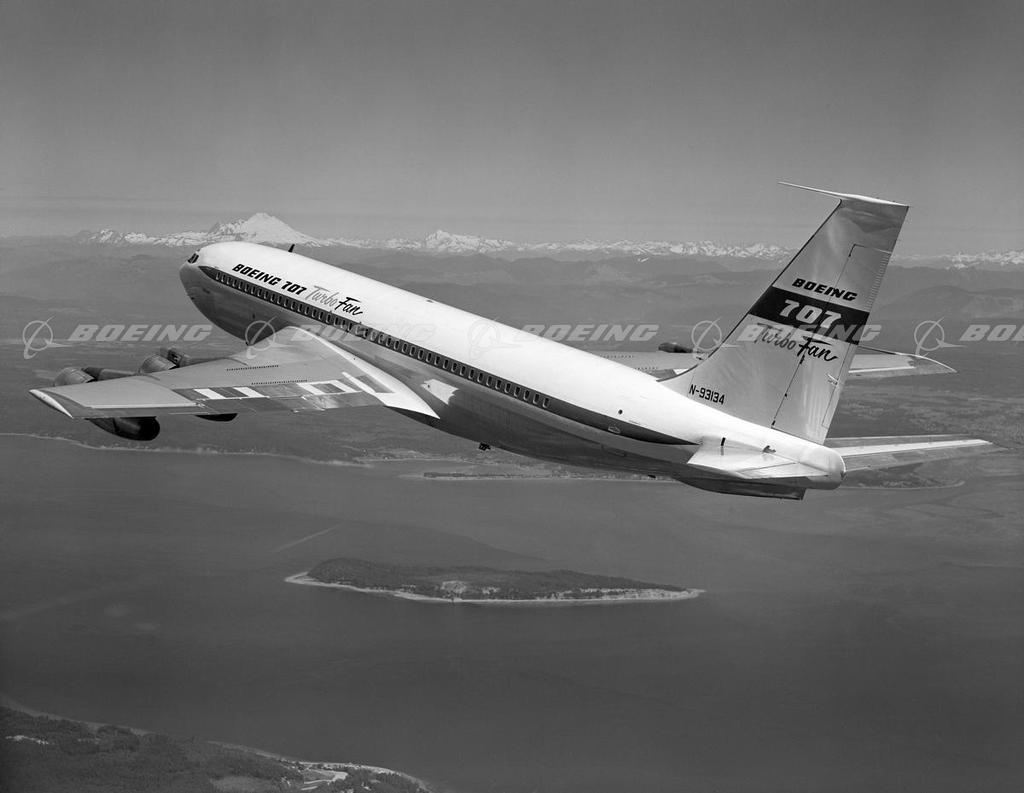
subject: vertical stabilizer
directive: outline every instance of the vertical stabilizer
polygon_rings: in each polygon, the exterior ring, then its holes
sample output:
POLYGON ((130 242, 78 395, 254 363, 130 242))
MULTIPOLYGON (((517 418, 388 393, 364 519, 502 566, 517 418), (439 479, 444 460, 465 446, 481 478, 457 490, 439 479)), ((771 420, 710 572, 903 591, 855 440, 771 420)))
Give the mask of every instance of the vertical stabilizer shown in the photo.
POLYGON ((825 438, 845 379, 909 207, 869 197, 814 190, 841 199, 838 206, 710 356, 688 372, 664 382, 666 386, 731 415, 819 443, 825 438))

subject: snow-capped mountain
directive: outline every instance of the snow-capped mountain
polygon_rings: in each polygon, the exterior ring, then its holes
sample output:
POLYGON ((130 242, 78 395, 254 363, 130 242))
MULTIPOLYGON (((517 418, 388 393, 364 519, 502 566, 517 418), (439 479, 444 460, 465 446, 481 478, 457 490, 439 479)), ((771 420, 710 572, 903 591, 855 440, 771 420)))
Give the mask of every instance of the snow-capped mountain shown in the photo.
POLYGON ((510 241, 455 234, 442 230, 437 230, 421 240, 413 240, 402 238, 392 238, 378 242, 369 241, 365 243, 368 247, 411 252, 427 253, 439 255, 470 255, 474 254, 495 255, 520 252, 526 247, 510 241))
POLYGON ((971 267, 984 266, 989 269, 1000 268, 1015 268, 1024 267, 1024 250, 1012 250, 1003 252, 991 251, 974 254, 959 253, 950 257, 954 267, 971 267))
MULTIPOLYGON (((381 240, 350 238, 316 238, 298 231, 277 218, 265 213, 257 213, 248 218, 214 225, 206 231, 189 231, 160 236, 152 236, 137 232, 123 233, 110 229, 93 232, 83 231, 73 239, 84 244, 127 245, 151 245, 175 247, 197 247, 216 242, 237 240, 273 244, 294 244, 308 248, 329 247, 345 247, 373 251, 393 251, 442 256, 482 255, 507 259, 537 257, 572 259, 596 259, 631 256, 642 257, 700 257, 718 259, 726 258, 776 264, 787 261, 796 251, 775 245, 761 243, 745 246, 727 245, 710 241, 684 242, 622 240, 610 242, 587 240, 569 242, 523 243, 438 230, 419 240, 396 238, 381 240)), ((895 261, 911 266, 999 269, 1024 269, 1024 250, 936 256, 894 256, 895 261)))
POLYGON ((152 236, 137 232, 121 233, 111 229, 106 229, 96 232, 82 232, 74 238, 80 242, 88 244, 136 245, 155 245, 177 247, 191 247, 226 241, 246 241, 260 243, 288 243, 317 247, 333 243, 320 240, 295 230, 279 219, 265 213, 257 213, 248 218, 216 224, 206 231, 187 231, 161 236, 152 236))
POLYGON ((920 266, 934 268, 947 268, 965 270, 973 269, 990 270, 1024 270, 1024 250, 1010 250, 1008 251, 991 251, 971 253, 960 252, 955 254, 937 255, 918 254, 901 256, 897 254, 893 259, 904 266, 920 266))
POLYGON ((479 254, 506 257, 513 255, 525 257, 580 255, 608 257, 617 256, 702 256, 712 258, 728 257, 779 260, 792 255, 793 251, 776 246, 760 243, 745 247, 718 244, 710 241, 694 242, 628 241, 600 242, 591 240, 551 243, 517 243, 512 241, 454 234, 439 229, 422 240, 392 239, 370 246, 396 250, 437 254, 479 254))
POLYGON ((232 239, 239 239, 252 242, 291 243, 307 245, 319 245, 323 242, 294 229, 276 217, 263 213, 256 213, 247 219, 215 224, 206 234, 219 240, 232 239))

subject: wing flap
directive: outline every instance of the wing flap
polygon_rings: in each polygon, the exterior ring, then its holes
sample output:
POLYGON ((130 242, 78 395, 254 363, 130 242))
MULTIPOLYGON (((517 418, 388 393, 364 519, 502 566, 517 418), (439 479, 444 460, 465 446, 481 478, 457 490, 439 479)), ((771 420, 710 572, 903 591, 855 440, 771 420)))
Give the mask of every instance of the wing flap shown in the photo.
POLYGON ((183 414, 220 414, 275 410, 306 411, 375 405, 381 405, 437 417, 427 403, 399 380, 370 363, 301 328, 286 328, 230 357, 151 374, 32 390, 31 394, 50 407, 74 418, 132 417, 183 414))

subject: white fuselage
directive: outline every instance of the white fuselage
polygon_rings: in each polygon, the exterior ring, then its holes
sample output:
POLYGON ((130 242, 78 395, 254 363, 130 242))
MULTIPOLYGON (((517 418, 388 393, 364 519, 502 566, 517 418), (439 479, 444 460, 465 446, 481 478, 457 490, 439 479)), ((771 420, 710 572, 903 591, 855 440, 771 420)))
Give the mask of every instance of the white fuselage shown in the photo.
POLYGON ((518 453, 571 464, 672 476, 683 480, 706 479, 709 475, 685 465, 701 444, 718 444, 722 438, 754 448, 770 446, 781 454, 821 469, 823 477, 802 482, 804 487, 836 487, 843 473, 834 451, 796 437, 744 421, 683 396, 643 372, 300 255, 250 243, 228 242, 203 247, 197 260, 182 267, 181 278, 191 299, 213 323, 250 343, 286 326, 301 325, 377 366, 402 381, 435 410, 438 420, 412 416, 444 431, 518 453))

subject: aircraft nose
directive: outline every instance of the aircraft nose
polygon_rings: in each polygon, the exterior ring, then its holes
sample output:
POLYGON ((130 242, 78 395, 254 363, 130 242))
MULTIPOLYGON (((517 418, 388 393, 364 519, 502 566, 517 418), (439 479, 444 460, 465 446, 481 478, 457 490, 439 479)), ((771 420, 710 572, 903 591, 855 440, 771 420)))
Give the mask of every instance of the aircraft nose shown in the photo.
POLYGON ((196 284, 197 264, 200 255, 198 251, 191 255, 179 269, 179 277, 183 285, 187 289, 196 284))
POLYGON ((203 311, 203 304, 212 300, 212 295, 208 287, 207 280, 199 268, 200 252, 193 253, 179 269, 179 277, 187 296, 203 311))

